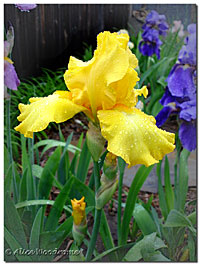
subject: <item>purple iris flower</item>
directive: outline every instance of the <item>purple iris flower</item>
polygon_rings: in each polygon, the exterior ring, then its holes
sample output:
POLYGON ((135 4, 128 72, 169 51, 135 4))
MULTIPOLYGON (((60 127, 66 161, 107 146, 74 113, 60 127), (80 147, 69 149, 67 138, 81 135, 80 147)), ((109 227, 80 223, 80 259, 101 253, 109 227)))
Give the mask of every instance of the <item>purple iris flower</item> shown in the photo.
POLYGON ((195 24, 192 24, 188 26, 188 32, 192 32, 185 39, 185 43, 179 53, 178 59, 178 63, 175 64, 170 72, 170 73, 166 81, 167 81, 169 90, 172 95, 175 96, 183 98, 183 97, 187 97, 191 98, 196 91, 196 29, 195 24))
POLYGON ((146 23, 142 26, 143 30, 145 30, 149 28, 154 28, 158 30, 159 31, 159 35, 166 35, 167 31, 169 28, 168 24, 166 23, 166 19, 165 15, 160 15, 154 10, 153 10, 147 15, 146 19, 146 23))
POLYGON ((20 82, 17 75, 16 71, 13 65, 14 64, 9 63, 8 61, 4 61, 4 85, 10 89, 13 90, 17 90, 18 85, 19 87, 20 82))
POLYGON ((10 26, 8 31, 7 34, 7 39, 8 40, 4 41, 4 85, 10 89, 13 90, 17 90, 18 85, 19 87, 20 82, 18 78, 17 74, 13 65, 13 63, 9 57, 8 59, 8 56, 11 52, 13 47, 14 41, 14 30, 12 26, 10 26))
POLYGON ((162 110, 160 111, 156 117, 156 123, 158 127, 162 126, 169 117, 172 112, 176 112, 177 113, 181 123, 179 130, 179 137, 184 148, 189 149, 187 150, 191 151, 195 150, 196 146, 196 25, 191 23, 188 28, 189 35, 185 39, 185 43, 181 50, 179 54, 178 61, 173 67, 166 81, 167 81, 168 85, 164 94, 160 102, 164 106, 162 110))
POLYGON ((36 8, 37 6, 37 4, 17 4, 15 5, 19 10, 29 12, 31 10, 36 8))
POLYGON ((157 58, 160 59, 160 46, 162 45, 162 41, 159 38, 160 35, 166 35, 166 33, 168 29, 169 28, 167 22, 166 24, 166 19, 164 15, 159 15, 156 11, 152 10, 146 17, 146 21, 142 28, 143 28, 144 31, 142 35, 143 40, 139 43, 139 50, 142 54, 147 56, 151 56, 156 53, 157 58))
POLYGON ((159 34, 157 30, 152 28, 151 30, 151 28, 147 30, 142 34, 143 39, 139 44, 139 49, 142 54, 147 56, 151 56, 154 54, 156 54, 159 60, 160 56, 160 50, 159 48, 162 44, 161 40, 159 38, 159 34))
POLYGON ((184 148, 185 148, 190 151, 191 151, 195 150, 196 146, 196 94, 193 94, 193 98, 192 100, 187 97, 182 98, 180 97, 176 97, 172 96, 167 87, 165 93, 160 101, 161 104, 164 105, 163 109, 161 110, 155 118, 156 118, 156 124, 159 128, 160 127, 165 123, 171 114, 171 113, 175 113, 180 116, 179 117, 181 123, 179 131, 179 137, 184 148))
POLYGON ((190 24, 187 29, 189 33, 189 34, 185 39, 185 43, 179 53, 178 60, 183 64, 188 64, 192 66, 196 66, 196 24, 190 24))

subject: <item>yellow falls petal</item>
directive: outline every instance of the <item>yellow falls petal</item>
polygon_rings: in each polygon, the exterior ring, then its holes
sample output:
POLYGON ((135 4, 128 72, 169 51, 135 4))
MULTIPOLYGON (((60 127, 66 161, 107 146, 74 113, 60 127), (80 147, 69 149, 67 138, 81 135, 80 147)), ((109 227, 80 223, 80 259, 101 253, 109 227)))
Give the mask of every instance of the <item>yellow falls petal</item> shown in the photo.
POLYGON ((147 167, 155 163, 157 163, 167 154, 173 151, 175 147, 174 143, 175 141, 175 135, 160 129, 155 125, 156 122, 154 117, 147 115, 141 111, 135 108, 133 109, 129 109, 121 106, 116 109, 110 110, 100 110, 97 115, 100 122, 101 130, 103 136, 108 142, 108 150, 114 154, 121 157, 128 163, 129 167, 138 164, 143 164, 147 167))
POLYGON ((30 98, 29 100, 31 104, 26 105, 19 103, 19 109, 21 113, 18 117, 18 119, 21 123, 14 129, 18 131, 26 137, 33 138, 33 132, 36 132, 44 130, 50 122, 54 122, 58 123, 63 122, 71 118, 79 112, 86 110, 84 107, 74 104, 70 99, 70 93, 66 91, 58 91, 53 94, 47 97, 39 98, 30 98))

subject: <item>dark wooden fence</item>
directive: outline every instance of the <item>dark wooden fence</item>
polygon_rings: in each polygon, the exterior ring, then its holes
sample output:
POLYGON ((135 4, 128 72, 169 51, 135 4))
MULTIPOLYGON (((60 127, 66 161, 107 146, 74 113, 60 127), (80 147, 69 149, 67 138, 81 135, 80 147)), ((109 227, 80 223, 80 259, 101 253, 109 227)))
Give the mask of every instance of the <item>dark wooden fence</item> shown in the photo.
POLYGON ((54 70, 60 67, 67 67, 70 54, 79 57, 83 54, 83 43, 92 44, 95 49, 96 45, 96 35, 100 32, 106 30, 115 31, 124 28, 129 28, 131 32, 137 33, 140 30, 143 23, 143 10, 149 11, 153 9, 157 10, 161 14, 165 14, 169 24, 172 24, 173 20, 182 20, 186 30, 187 24, 196 23, 197 15, 197 6, 193 4, 136 4, 132 5, 128 4, 39 4, 37 8, 28 13, 19 11, 13 4, 6 4, 4 10, 4 23, 6 28, 9 20, 15 28, 15 44, 12 55, 19 77, 24 78, 40 74, 41 67, 45 67, 54 70))
POLYGON ((18 74, 22 78, 23 78, 40 74, 40 67, 44 67, 52 69, 65 66, 67 67, 68 61, 70 55, 75 55, 77 56, 83 52, 83 42, 90 44, 96 45, 96 35, 103 30, 110 30, 112 31, 127 27, 128 18, 130 14, 131 5, 121 4, 39 4, 36 9, 35 9, 30 12, 22 12, 16 8, 13 4, 6 4, 4 7, 4 19, 5 27, 10 20, 15 30, 15 44, 12 55, 18 74))

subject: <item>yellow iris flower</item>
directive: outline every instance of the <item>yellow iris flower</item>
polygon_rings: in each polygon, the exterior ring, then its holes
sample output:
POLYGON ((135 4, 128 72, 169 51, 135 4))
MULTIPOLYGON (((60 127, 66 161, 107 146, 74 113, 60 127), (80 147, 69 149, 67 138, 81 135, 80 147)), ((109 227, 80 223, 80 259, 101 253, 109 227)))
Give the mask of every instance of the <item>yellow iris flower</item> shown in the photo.
POLYGON ((72 207, 73 211, 72 214, 75 225, 79 225, 84 221, 85 221, 86 216, 85 211, 86 203, 84 201, 85 198, 83 196, 80 200, 76 200, 76 199, 71 200, 72 207))
POLYGON ((155 118, 144 113, 135 107, 137 103, 139 94, 147 97, 148 92, 146 87, 139 89, 133 89, 139 79, 137 73, 134 69, 137 67, 138 63, 136 56, 131 52, 128 46, 129 36, 126 34, 111 33, 107 31, 101 33, 97 37, 97 48, 92 59, 88 62, 84 62, 71 56, 67 70, 64 75, 64 79, 69 91, 57 91, 48 97, 40 98, 30 98, 30 105, 19 104, 19 108, 21 112, 17 119, 22 122, 14 129, 22 133, 26 137, 32 137, 34 132, 44 130, 50 122, 60 123, 69 119, 79 112, 83 112, 95 123, 100 125, 102 135, 108 142, 108 150, 117 156, 121 156, 130 166, 141 164, 148 166, 157 162, 162 159, 164 155, 173 151, 175 138, 174 134, 165 131, 157 128, 155 118))

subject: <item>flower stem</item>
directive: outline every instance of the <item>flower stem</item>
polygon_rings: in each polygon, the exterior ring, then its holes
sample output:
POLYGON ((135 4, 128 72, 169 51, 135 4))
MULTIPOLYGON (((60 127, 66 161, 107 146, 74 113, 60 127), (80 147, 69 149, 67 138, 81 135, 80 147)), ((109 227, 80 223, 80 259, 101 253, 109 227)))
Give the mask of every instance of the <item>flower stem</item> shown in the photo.
POLYGON ((123 179, 123 175, 121 172, 119 176, 118 191, 118 203, 117 218, 117 225, 118 241, 118 246, 121 241, 121 206, 122 200, 121 202, 122 196, 122 191, 123 179))
POLYGON ((14 201, 17 202, 18 200, 18 194, 16 180, 15 171, 13 161, 12 146, 11 137, 10 114, 10 110, 11 100, 10 98, 6 100, 6 121, 7 137, 7 147, 9 155, 9 161, 12 166, 13 183, 14 193, 14 201))
POLYGON ((118 241, 118 245, 120 245, 122 233, 121 230, 122 232, 121 221, 121 211, 122 195, 123 180, 124 172, 126 164, 124 160, 120 158, 118 158, 119 172, 120 172, 119 176, 118 191, 118 202, 117 219, 117 225, 118 241))
POLYGON ((11 140, 10 125, 10 99, 7 99, 6 102, 6 121, 7 137, 7 147, 9 155, 9 162, 11 165, 12 161, 12 149, 11 140))
MULTIPOLYGON (((101 218, 101 214, 102 210, 100 209, 96 209, 95 207, 95 211, 94 224, 91 239, 89 245, 88 250, 86 254, 86 261, 92 260, 91 259, 92 255, 95 248, 97 237, 99 230, 101 218)), ((94 165, 94 171, 95 189, 95 194, 100 186, 100 173, 99 166, 98 162, 93 161, 94 165)))

